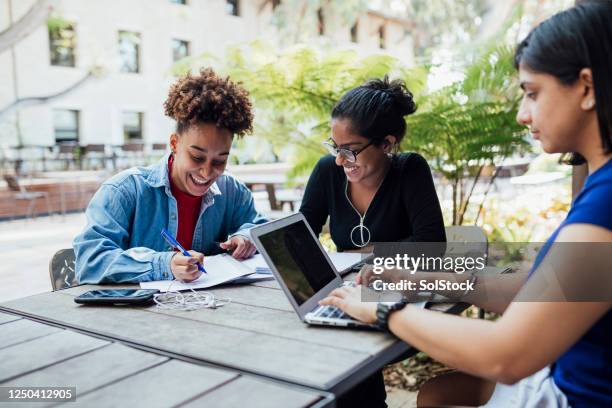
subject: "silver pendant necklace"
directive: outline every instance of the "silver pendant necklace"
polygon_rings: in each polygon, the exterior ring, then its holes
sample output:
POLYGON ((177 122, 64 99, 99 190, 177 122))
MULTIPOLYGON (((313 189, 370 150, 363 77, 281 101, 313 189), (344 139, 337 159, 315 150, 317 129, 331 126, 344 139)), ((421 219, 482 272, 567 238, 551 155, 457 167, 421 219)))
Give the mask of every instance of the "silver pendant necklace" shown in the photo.
POLYGON ((364 224, 365 218, 370 207, 375 198, 377 193, 380 188, 386 177, 386 173, 385 175, 379 184, 370 202, 363 215, 357 210, 348 196, 348 179, 346 180, 345 187, 345 196, 350 205, 357 214, 359 218, 359 224, 352 228, 350 235, 350 239, 352 244, 360 248, 367 246, 370 242, 371 237, 371 233, 369 229, 364 224))

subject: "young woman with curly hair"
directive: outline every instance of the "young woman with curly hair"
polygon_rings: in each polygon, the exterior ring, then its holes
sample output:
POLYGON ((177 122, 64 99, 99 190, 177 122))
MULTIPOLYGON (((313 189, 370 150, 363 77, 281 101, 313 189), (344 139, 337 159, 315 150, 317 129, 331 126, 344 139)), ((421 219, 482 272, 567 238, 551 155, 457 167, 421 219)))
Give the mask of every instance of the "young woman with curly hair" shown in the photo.
POLYGON ((177 279, 190 282, 200 276, 196 261, 202 262, 205 254, 220 252, 219 248, 232 251, 233 256, 240 260, 254 255, 255 249, 247 231, 254 225, 266 221, 256 211, 251 193, 243 184, 224 172, 234 136, 240 137, 252 131, 252 108, 247 91, 227 78, 221 78, 210 69, 204 69, 197 75, 187 75, 172 85, 164 105, 166 115, 176 120, 176 131, 169 136, 170 153, 150 167, 136 167, 123 171, 104 182, 92 199, 86 211, 87 225, 83 232, 75 238, 76 274, 81 283, 109 283, 177 279), (165 227, 190 252, 191 258, 175 252, 164 240, 160 234, 165 227))

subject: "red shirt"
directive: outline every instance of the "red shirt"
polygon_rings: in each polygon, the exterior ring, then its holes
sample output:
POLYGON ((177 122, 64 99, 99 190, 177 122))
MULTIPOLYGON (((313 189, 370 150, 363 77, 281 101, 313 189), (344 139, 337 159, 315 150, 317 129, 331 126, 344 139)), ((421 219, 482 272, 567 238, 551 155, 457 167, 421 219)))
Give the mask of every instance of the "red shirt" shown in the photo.
POLYGON ((178 218, 178 223, 177 240, 185 249, 190 250, 192 246, 193 236, 201 207, 202 196, 194 196, 182 191, 173 183, 171 175, 173 160, 173 156, 171 155, 168 162, 168 170, 171 192, 177 202, 178 218))

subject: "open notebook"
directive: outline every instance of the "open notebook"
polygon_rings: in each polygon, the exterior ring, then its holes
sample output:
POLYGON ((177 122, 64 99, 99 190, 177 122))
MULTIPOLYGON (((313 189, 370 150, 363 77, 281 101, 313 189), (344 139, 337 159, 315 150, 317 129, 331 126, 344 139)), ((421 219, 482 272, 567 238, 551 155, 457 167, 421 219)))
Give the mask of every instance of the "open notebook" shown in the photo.
MULTIPOLYGON (((203 265, 208 273, 202 275, 196 280, 188 283, 184 283, 176 280, 167 280, 144 282, 140 282, 140 287, 144 289, 159 289, 161 292, 208 288, 226 283, 250 283, 263 280, 273 279, 271 271, 265 260, 261 254, 257 254, 251 258, 244 261, 239 261, 235 259, 228 254, 222 254, 213 256, 205 256, 203 265)), ((342 271, 361 261, 363 254, 349 253, 329 253, 330 259, 338 271, 342 271)))
MULTIPOLYGON (((203 265, 208 273, 202 275, 196 280, 188 283, 184 283, 176 280, 169 281, 169 280, 141 282, 140 287, 144 289, 157 289, 162 292, 166 292, 170 290, 176 291, 207 288, 229 282, 261 271, 268 266, 260 253, 246 261, 238 261, 228 254, 219 254, 221 255, 205 256, 203 265)), ((263 275, 262 280, 268 276, 271 277, 270 273, 258 274, 263 275)))

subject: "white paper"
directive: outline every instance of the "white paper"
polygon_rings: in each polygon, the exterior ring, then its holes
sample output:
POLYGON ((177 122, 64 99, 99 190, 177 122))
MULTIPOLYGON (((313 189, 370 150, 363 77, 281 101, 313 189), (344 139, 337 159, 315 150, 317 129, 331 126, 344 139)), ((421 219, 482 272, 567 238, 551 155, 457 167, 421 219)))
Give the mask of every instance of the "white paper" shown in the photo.
MULTIPOLYGON (((335 267, 337 271, 343 271, 360 262, 371 255, 371 253, 349 253, 345 252, 341 253, 333 252, 328 254, 332 263, 335 267)), ((253 271, 262 274, 266 273, 271 274, 271 271, 264 258, 261 254, 257 254, 250 259, 240 262, 253 271)))
POLYGON ((333 252, 328 254, 331 261, 335 267, 337 271, 341 272, 358 263, 371 254, 358 253, 338 252, 333 252))
POLYGON ((253 272, 264 273, 271 273, 271 271, 263 256, 259 253, 248 259, 241 261, 241 264, 248 268, 253 272))
POLYGON ((196 280, 188 283, 184 283, 177 280, 168 280, 144 282, 140 282, 140 287, 144 289, 157 289, 162 292, 166 292, 170 290, 176 291, 207 288, 225 283, 249 274, 254 272, 225 253, 220 255, 210 256, 205 257, 203 266, 207 273, 202 275, 196 280))

